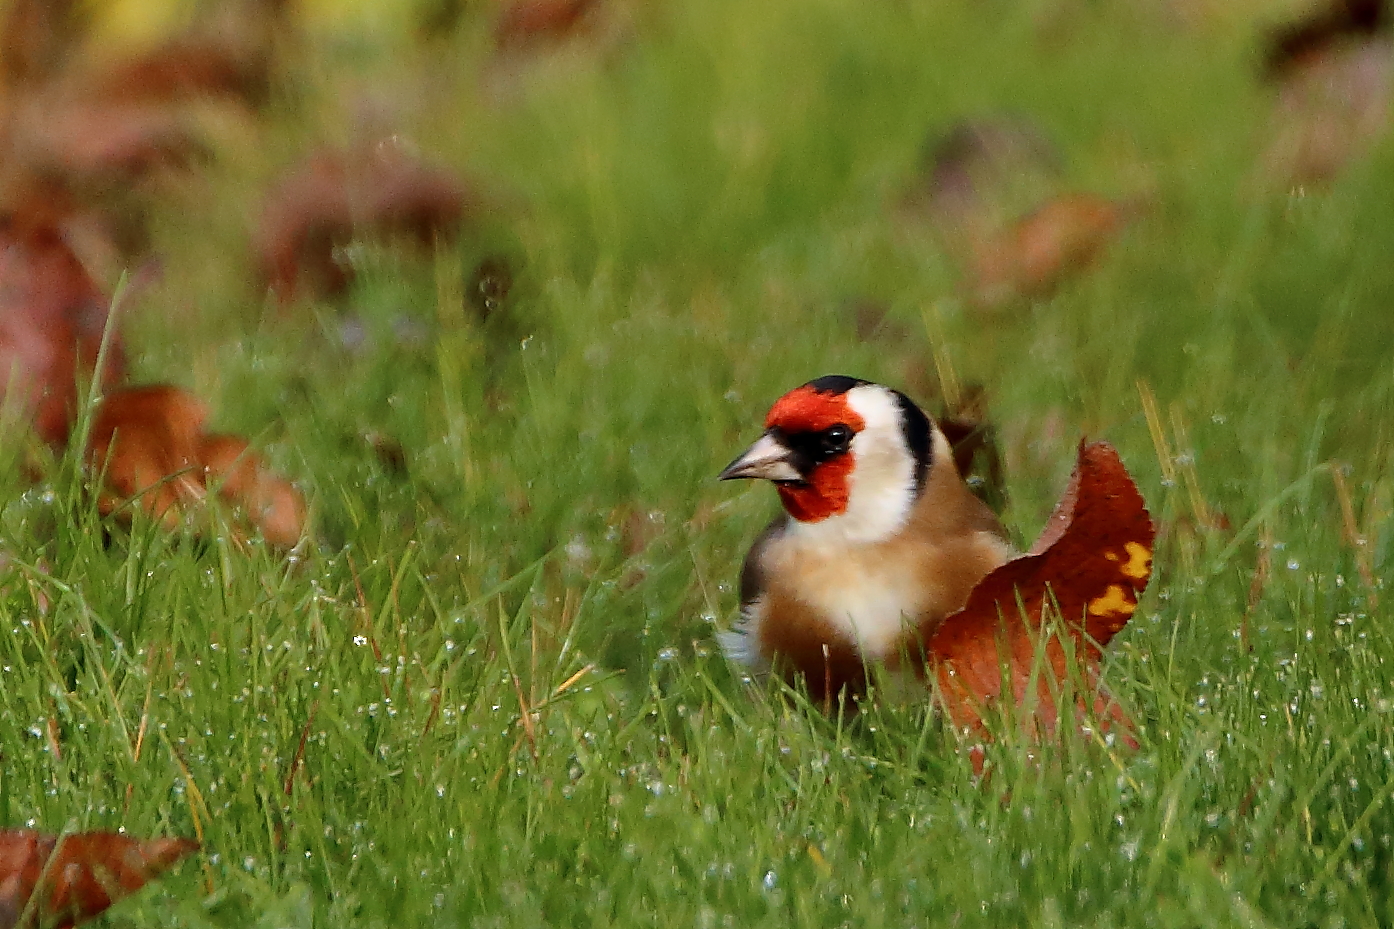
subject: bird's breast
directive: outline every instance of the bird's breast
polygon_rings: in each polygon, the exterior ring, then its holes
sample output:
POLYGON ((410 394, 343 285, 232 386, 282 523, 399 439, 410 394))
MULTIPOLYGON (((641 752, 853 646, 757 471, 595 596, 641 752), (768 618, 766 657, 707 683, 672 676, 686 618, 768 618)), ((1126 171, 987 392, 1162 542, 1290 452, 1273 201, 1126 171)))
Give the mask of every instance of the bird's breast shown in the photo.
POLYGON ((781 618, 786 625, 805 626, 809 632, 835 636, 854 646, 864 659, 885 660, 902 648, 933 598, 928 580, 916 571, 909 554, 881 549, 865 552, 826 552, 791 546, 788 551, 776 553, 773 575, 780 589, 775 592, 787 605, 781 618))

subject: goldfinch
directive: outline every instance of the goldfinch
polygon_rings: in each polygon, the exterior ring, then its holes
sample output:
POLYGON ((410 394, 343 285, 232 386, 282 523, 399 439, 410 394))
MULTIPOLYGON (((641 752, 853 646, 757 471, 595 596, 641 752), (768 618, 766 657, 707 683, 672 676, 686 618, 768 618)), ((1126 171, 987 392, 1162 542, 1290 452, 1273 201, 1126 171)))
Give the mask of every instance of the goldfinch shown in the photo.
POLYGON ((811 698, 829 701, 845 688, 853 697, 865 689, 867 665, 880 663, 893 667, 903 656, 922 657, 925 643, 945 616, 962 607, 978 581, 1016 554, 995 515, 968 488, 957 470, 949 443, 935 423, 901 391, 847 376, 831 375, 814 380, 783 395, 768 412, 764 435, 720 473, 720 479, 765 479, 774 482, 785 512, 755 541, 744 562, 740 585, 741 617, 737 627, 719 638, 729 659, 794 679, 802 675, 811 698))

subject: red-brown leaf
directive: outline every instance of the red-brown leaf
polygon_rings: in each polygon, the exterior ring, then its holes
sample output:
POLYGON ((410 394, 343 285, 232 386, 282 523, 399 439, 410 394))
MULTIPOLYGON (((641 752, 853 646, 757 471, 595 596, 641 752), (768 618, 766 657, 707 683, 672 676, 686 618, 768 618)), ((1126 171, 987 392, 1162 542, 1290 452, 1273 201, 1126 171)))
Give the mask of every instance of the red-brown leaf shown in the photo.
POLYGON ((1265 59, 1265 72, 1267 76, 1280 79, 1295 69, 1343 44, 1367 40, 1390 28, 1394 21, 1394 17, 1386 8, 1386 0, 1338 0, 1299 20, 1286 25, 1272 33, 1265 59))
MULTIPOLYGON (((1067 490, 1032 551, 997 568, 975 587, 964 608, 948 617, 928 640, 929 663, 945 708, 955 724, 985 737, 984 715, 1000 699, 1004 679, 1029 736, 1037 739, 1056 730, 1056 700, 1051 689, 1077 674, 1087 683, 1095 686, 1101 649, 1126 625, 1150 576, 1154 529, 1143 499, 1113 448, 1104 442, 1080 446, 1078 463, 1067 490), (1054 616, 1072 644, 1068 650, 1056 633, 1042 640, 1042 624, 1046 616, 1054 616), (1038 668, 1038 657, 1043 647, 1047 666, 1038 668)), ((1131 723, 1103 691, 1097 691, 1093 709, 1104 727, 1117 726, 1127 739, 1131 723)))
MULTIPOLYGON (((11 386, 15 392, 13 399, 30 413, 40 437, 56 446, 65 442, 78 405, 78 372, 89 378, 94 370, 110 304, 56 230, 50 227, 22 228, 13 222, 0 225, 0 400, 11 386)), ((104 383, 118 382, 125 372, 120 340, 114 338, 102 379, 104 383)))
POLYGON ((7 6, 0 24, 0 79, 7 90, 39 83, 47 79, 61 66, 80 36, 86 11, 76 0, 13 0, 7 6))
POLYGON ((289 548, 301 538, 306 517, 305 502, 293 485, 272 473, 241 437, 207 434, 203 431, 209 414, 205 406, 190 394, 165 384, 122 389, 105 398, 97 411, 90 436, 88 460, 94 468, 106 468, 106 489, 98 500, 102 513, 112 513, 132 502, 171 529, 193 514, 206 498, 211 486, 274 546, 289 548))
POLYGON ((1047 294, 1069 276, 1093 262, 1123 226, 1125 215, 1119 204, 1094 195, 1077 194, 1054 198, 1004 230, 977 240, 972 259, 972 295, 977 302, 991 306, 1020 298, 1047 294))
POLYGON ((178 526, 181 516, 180 505, 201 501, 205 495, 199 445, 209 411, 200 401, 180 389, 164 385, 125 388, 105 398, 95 414, 89 441, 89 460, 95 468, 106 468, 106 486, 114 495, 103 495, 99 505, 106 514, 132 500, 168 527, 178 526))
POLYGON ((205 150, 186 113, 162 103, 116 102, 67 92, 61 89, 45 91, 25 100, 15 109, 8 141, 12 159, 45 176, 57 177, 92 191, 118 189, 164 168, 186 166, 205 150))
POLYGON ((62 838, 25 830, 0 830, 0 928, 19 926, 19 919, 36 889, 39 896, 28 925, 69 927, 100 914, 117 900, 136 891, 180 859, 200 848, 198 843, 188 839, 168 838, 140 841, 119 834, 99 832, 72 835, 62 838))
POLYGON ((454 175, 394 148, 379 147, 369 154, 318 153, 287 174, 268 194, 255 240, 262 272, 270 288, 284 301, 292 300, 302 288, 323 296, 343 292, 352 273, 336 260, 335 250, 351 242, 356 235, 403 235, 427 247, 437 235, 452 235, 466 214, 467 190, 454 175))
POLYGON ((251 450, 244 438, 228 435, 212 435, 201 438, 199 452, 208 485, 216 489, 220 497, 230 503, 251 523, 259 528, 264 538, 273 545, 284 548, 292 548, 301 537, 306 519, 306 508, 303 498, 291 483, 273 473, 261 457, 251 450))
POLYGON ((596 0, 513 0, 503 7, 495 28, 495 42, 500 49, 517 49, 544 41, 557 41, 577 32, 597 4, 596 0))
POLYGON ((269 89, 268 57, 259 50, 209 38, 189 36, 175 39, 140 56, 118 62, 92 80, 93 95, 110 102, 168 102, 201 97, 232 98, 255 104, 264 100, 269 89))

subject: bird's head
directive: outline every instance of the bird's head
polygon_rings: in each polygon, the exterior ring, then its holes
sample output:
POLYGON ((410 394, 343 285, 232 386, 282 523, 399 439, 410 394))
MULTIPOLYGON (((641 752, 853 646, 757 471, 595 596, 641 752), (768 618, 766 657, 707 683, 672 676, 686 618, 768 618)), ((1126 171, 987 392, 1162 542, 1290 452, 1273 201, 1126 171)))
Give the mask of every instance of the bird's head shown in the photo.
POLYGON ((901 529, 922 489, 938 445, 947 445, 933 423, 906 395, 884 386, 845 376, 828 375, 801 386, 780 397, 767 416, 765 434, 722 472, 720 479, 759 478, 774 482, 786 512, 802 526, 860 541, 873 541, 888 537, 901 529))

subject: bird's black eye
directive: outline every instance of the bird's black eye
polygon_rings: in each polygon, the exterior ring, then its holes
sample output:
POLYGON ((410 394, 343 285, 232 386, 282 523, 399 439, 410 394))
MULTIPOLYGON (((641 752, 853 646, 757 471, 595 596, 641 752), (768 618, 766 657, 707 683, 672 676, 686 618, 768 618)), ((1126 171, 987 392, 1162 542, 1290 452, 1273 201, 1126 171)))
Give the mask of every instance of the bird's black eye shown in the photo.
POLYGON ((823 431, 821 435, 822 450, 825 456, 832 456, 846 451, 850 445, 854 433, 847 425, 837 424, 823 431))

